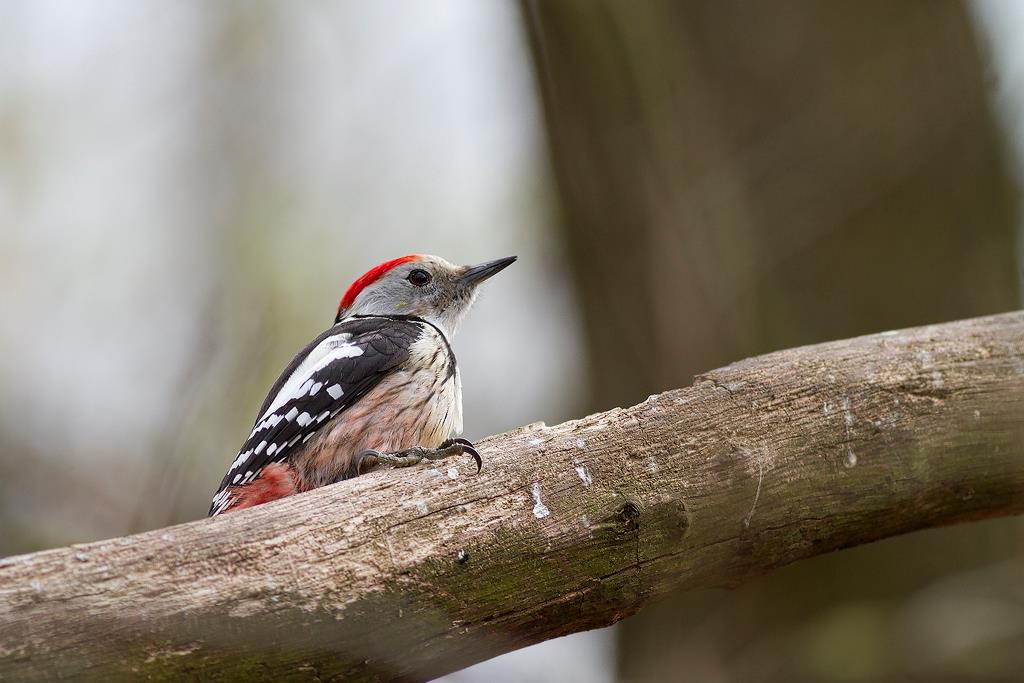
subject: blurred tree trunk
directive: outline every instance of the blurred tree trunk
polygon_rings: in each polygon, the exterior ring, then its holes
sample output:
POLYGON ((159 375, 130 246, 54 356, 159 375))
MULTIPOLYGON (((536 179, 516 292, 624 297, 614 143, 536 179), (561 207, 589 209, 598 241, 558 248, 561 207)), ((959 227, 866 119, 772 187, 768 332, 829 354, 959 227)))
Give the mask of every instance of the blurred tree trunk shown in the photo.
MULTIPOLYGON (((524 4, 548 125, 553 165, 562 201, 567 248, 576 274, 588 340, 593 409, 628 404, 669 386, 686 385, 701 370, 771 349, 1016 308, 1019 279, 1014 259, 1015 197, 1002 161, 1000 136, 986 98, 985 65, 963 2, 770 3, 564 0, 524 4)), ((915 650, 941 669, 943 655, 889 633, 908 608, 899 599, 943 573, 984 566, 1020 553, 1020 526, 1012 522, 967 530, 948 530, 820 559, 724 596, 689 597, 628 621, 622 629, 622 675, 630 680, 678 680, 680 670, 699 680, 786 680, 795 675, 827 680, 835 673, 877 679, 905 674, 904 653, 915 650), (836 622, 838 633, 851 639, 841 656, 830 651, 836 645, 807 624, 836 622), (872 609, 850 616, 858 600, 871 600, 872 609)), ((1022 657, 1006 648, 994 660, 1000 665, 1022 657)))

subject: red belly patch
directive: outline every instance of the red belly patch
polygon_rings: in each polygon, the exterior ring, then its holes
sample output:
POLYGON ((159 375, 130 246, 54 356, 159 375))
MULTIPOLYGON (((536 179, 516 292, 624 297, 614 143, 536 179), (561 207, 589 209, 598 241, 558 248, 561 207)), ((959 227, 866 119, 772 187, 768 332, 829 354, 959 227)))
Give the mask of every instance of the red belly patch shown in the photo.
POLYGON ((299 491, 298 478, 293 468, 284 463, 273 463, 263 468, 258 477, 248 484, 229 488, 232 502, 224 512, 251 507, 295 494, 299 491))

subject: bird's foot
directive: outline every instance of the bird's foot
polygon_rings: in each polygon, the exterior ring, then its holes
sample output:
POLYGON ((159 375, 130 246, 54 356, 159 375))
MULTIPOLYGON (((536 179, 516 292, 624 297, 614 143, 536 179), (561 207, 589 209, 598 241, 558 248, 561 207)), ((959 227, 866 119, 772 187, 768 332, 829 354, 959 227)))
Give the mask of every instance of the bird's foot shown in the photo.
POLYGON ((423 460, 440 460, 459 455, 468 454, 474 458, 479 472, 482 466, 482 459, 470 440, 459 438, 445 440, 438 448, 432 449, 420 447, 415 447, 387 453, 371 449, 364 450, 356 454, 349 469, 353 476, 358 476, 364 469, 379 464, 386 464, 398 468, 411 466, 417 464, 423 460))

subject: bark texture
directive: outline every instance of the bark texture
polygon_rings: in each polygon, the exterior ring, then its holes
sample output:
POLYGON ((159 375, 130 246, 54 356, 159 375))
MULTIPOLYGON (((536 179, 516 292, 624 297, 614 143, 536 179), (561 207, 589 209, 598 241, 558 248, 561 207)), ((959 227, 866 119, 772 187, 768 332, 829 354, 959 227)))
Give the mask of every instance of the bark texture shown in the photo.
POLYGON ((793 349, 743 361, 698 377, 693 386, 660 394, 640 404, 551 427, 533 425, 480 442, 486 467, 477 477, 468 463, 379 472, 258 508, 128 537, 0 560, 0 678, 7 681, 63 677, 179 679, 183 676, 280 680, 382 680, 430 678, 534 642, 615 622, 671 590, 735 584, 794 560, 918 529, 1024 511, 1024 313, 1013 313, 793 349))

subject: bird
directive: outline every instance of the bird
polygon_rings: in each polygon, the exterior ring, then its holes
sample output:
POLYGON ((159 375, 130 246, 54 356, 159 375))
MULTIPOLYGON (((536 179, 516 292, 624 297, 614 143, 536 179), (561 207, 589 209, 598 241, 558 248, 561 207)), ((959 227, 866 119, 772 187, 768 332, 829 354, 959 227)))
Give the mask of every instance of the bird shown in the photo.
POLYGON ((376 265, 353 282, 340 299, 333 325, 309 342, 284 369, 264 400, 252 429, 214 494, 207 516, 243 509, 354 477, 380 464, 402 467, 467 454, 475 459, 478 473, 483 462, 472 443, 460 437, 463 426, 461 376, 450 341, 473 304, 482 283, 516 261, 516 255, 469 266, 455 265, 435 255, 411 254, 376 265))

